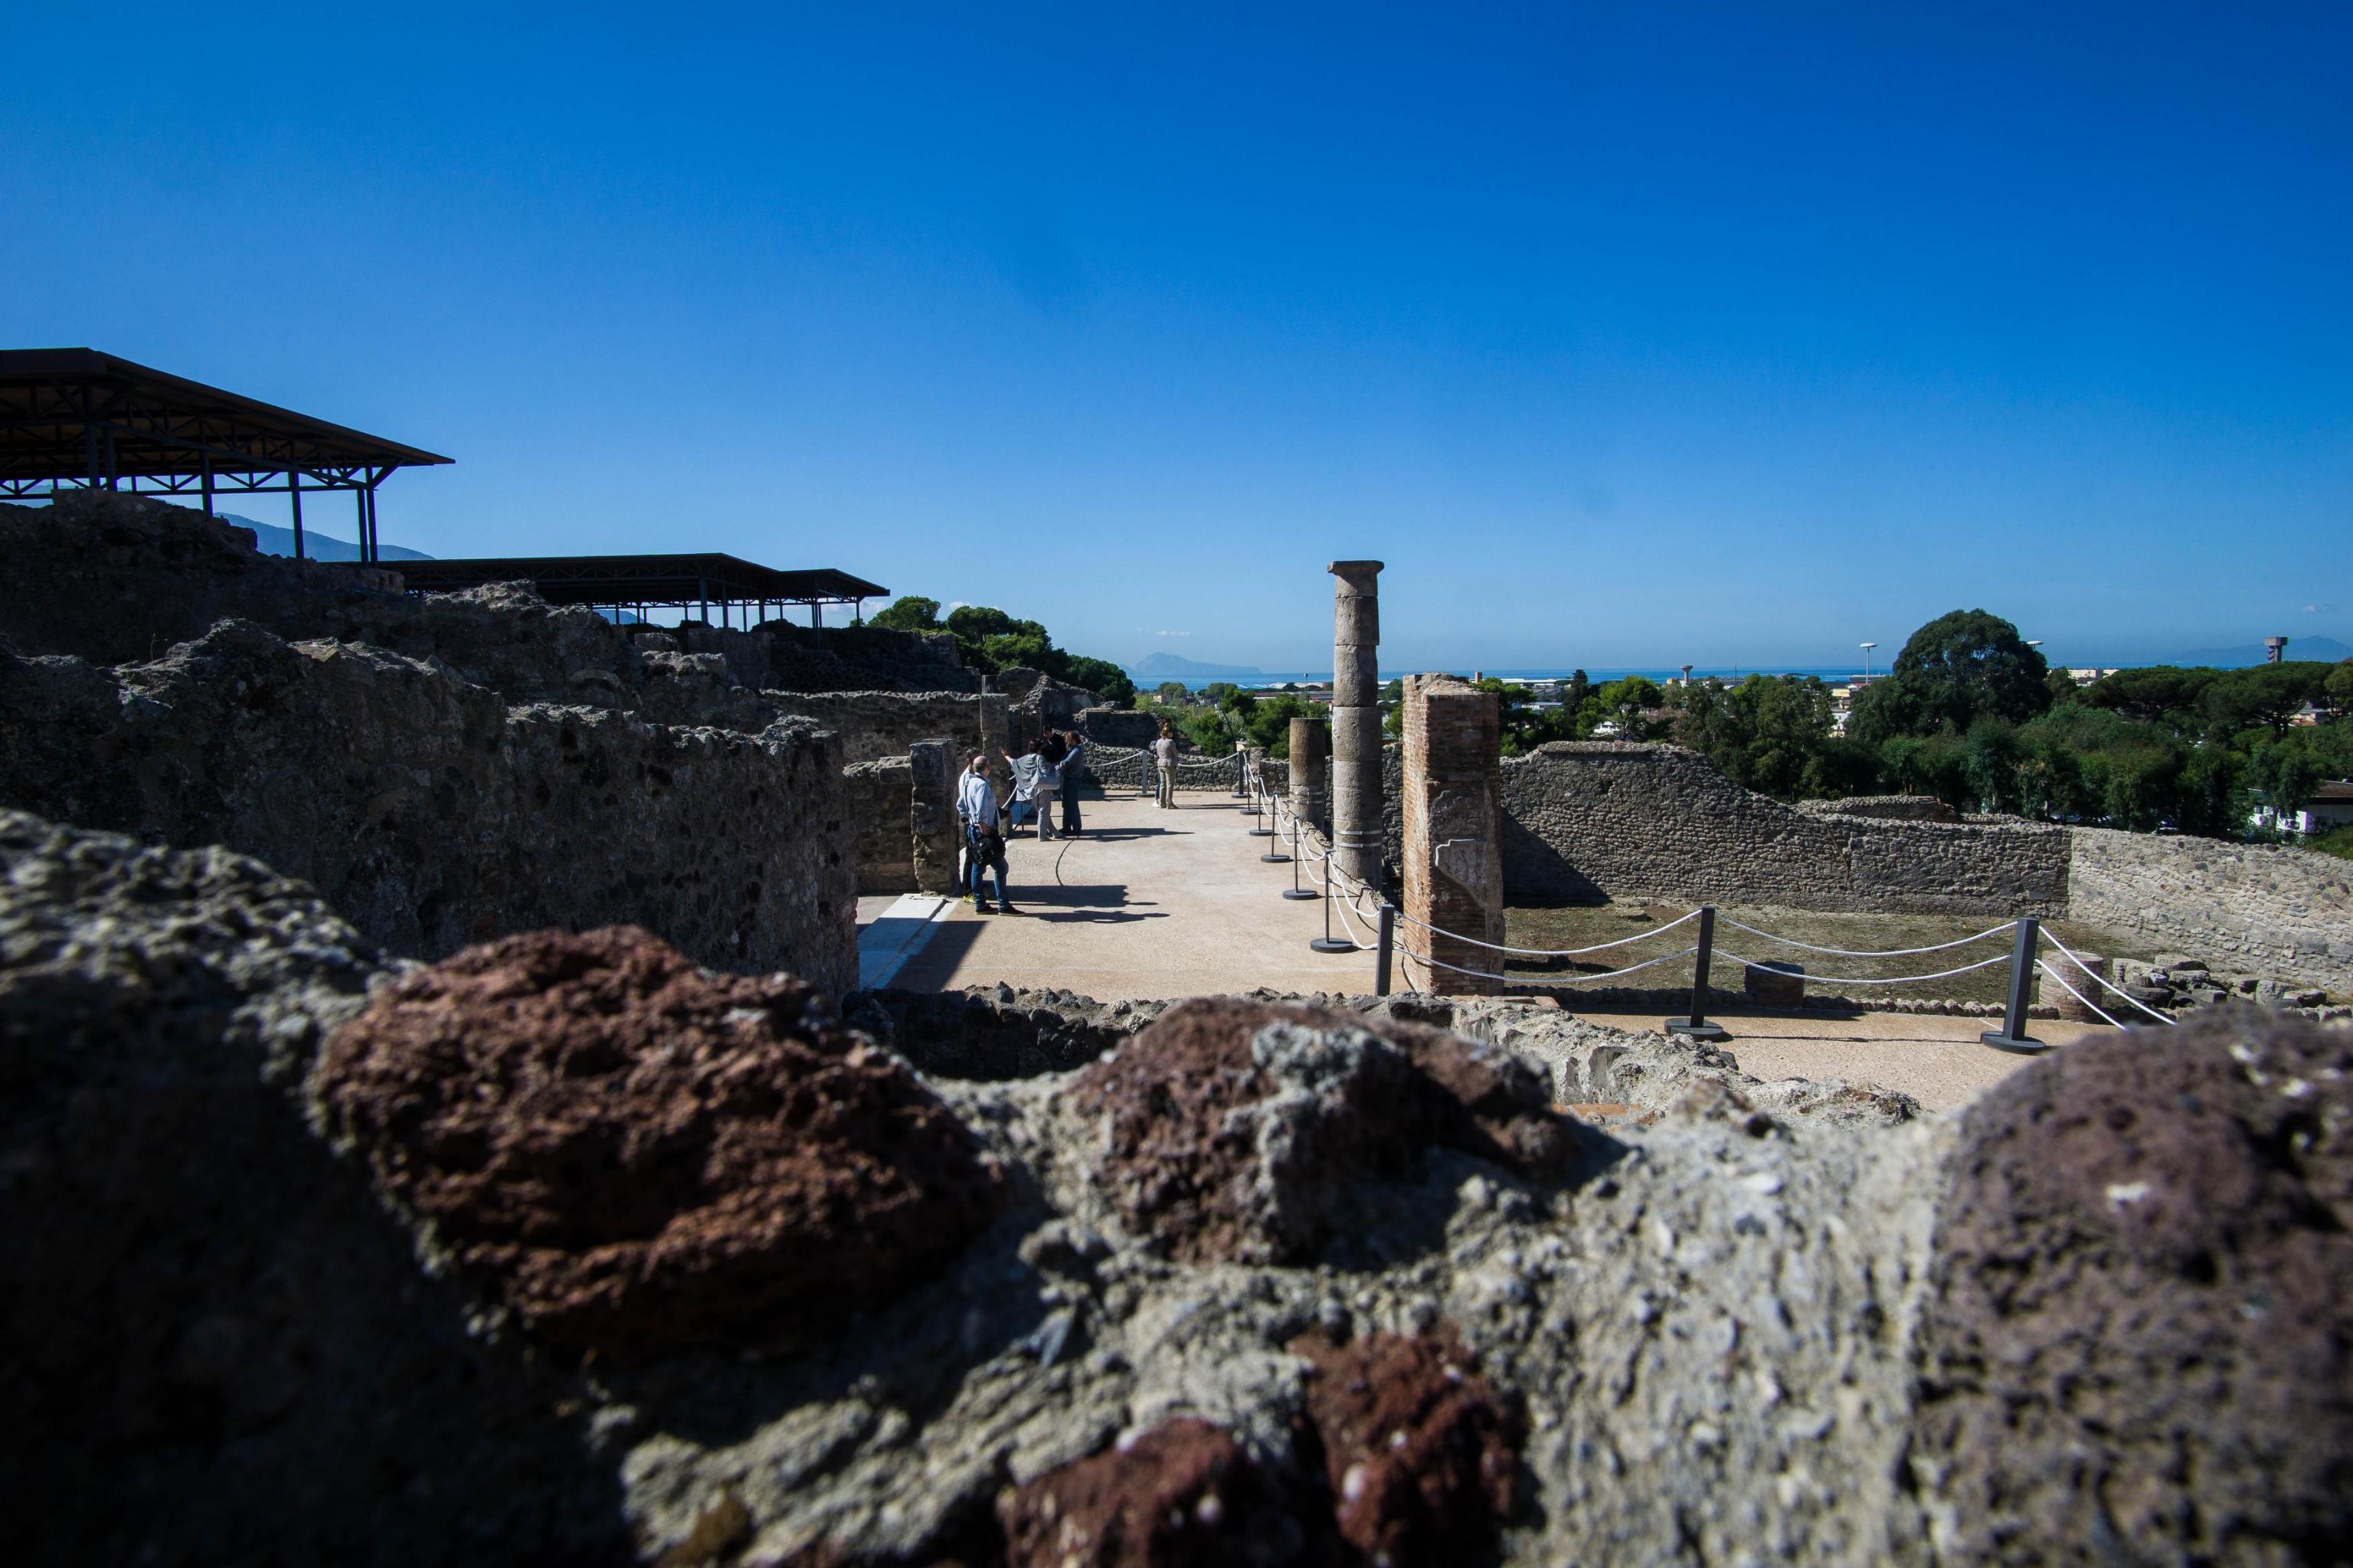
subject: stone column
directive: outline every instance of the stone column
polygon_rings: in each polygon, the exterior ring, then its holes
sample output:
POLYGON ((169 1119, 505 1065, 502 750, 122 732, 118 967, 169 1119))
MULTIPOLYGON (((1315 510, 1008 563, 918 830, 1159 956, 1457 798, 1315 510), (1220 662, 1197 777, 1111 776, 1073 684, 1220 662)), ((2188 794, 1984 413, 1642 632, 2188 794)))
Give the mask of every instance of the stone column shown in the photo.
POLYGON ((1401 943, 1408 952, 1408 983, 1440 994, 1492 994, 1503 990, 1503 954, 1461 938, 1501 945, 1504 939, 1501 839, 1500 711, 1498 696, 1447 675, 1417 675, 1405 680, 1402 804, 1403 821, 1401 943), (1430 959, 1453 968, 1434 968, 1430 959))
POLYGON ((1326 568, 1335 577, 1335 668, 1332 728, 1332 807, 1334 859, 1342 873, 1377 888, 1382 868, 1381 728, 1377 667, 1378 640, 1377 577, 1384 564, 1377 561, 1340 561, 1326 568))
POLYGON ((1328 799, 1331 734, 1328 720, 1313 717, 1293 717, 1289 724, 1289 796, 1291 808, 1300 821, 1329 834, 1328 799))
POLYGON ((946 740, 918 741, 910 747, 911 775, 910 829, 915 886, 923 892, 940 894, 955 893, 959 863, 960 837, 953 794, 955 779, 962 769, 955 747, 946 740))

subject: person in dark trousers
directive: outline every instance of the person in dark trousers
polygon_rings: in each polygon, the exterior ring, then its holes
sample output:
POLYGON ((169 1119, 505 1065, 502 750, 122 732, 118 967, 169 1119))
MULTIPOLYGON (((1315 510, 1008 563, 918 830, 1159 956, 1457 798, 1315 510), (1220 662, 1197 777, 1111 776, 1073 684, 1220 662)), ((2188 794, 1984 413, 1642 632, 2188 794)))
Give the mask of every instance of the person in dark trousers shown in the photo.
POLYGON ((969 887, 976 913, 996 913, 984 895, 983 872, 994 874, 997 908, 1008 914, 1018 913, 1009 902, 1005 885, 1007 867, 1002 812, 987 775, 987 753, 976 752, 959 784, 957 809, 965 831, 969 887))
POLYGON ((1060 762, 1062 831, 1066 835, 1076 836, 1082 830, 1081 811, 1075 782, 1082 766, 1086 742, 1075 732, 1066 732, 1061 737, 1066 748, 1060 762))

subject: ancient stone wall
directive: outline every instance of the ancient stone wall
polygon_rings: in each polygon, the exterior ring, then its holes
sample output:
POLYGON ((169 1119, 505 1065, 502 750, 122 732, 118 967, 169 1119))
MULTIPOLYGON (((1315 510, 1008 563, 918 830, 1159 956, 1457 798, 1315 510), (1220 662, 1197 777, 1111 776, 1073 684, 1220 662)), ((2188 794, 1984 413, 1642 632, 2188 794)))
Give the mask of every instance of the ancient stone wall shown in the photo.
POLYGON ((2069 916, 2085 923, 2143 933, 2158 947, 2177 948, 2221 969, 2245 969, 2341 991, 2353 990, 2353 863, 2300 849, 2077 827, 2072 831, 2069 916))
POLYGON ((928 893, 955 892, 962 838, 955 806, 955 780, 963 768, 955 760, 955 748, 942 741, 923 741, 910 747, 910 858, 915 888, 928 893))
POLYGON ((985 738, 993 758, 1001 760, 1008 747, 1018 744, 1008 700, 1003 694, 943 692, 913 693, 864 691, 769 694, 769 700, 840 736, 845 762, 871 761, 903 756, 918 741, 944 740, 961 751, 958 767, 985 738))
POLYGON ((1098 744, 1122 747, 1148 747, 1156 737, 1161 718, 1156 715, 1145 711, 1107 706, 1086 708, 1078 716, 1078 724, 1086 738, 1098 744))
POLYGON ((849 816, 856 834, 857 891, 862 895, 912 891, 916 887, 912 832, 913 775, 909 758, 900 757, 850 764, 843 769, 849 816))
POLYGON ((1800 908, 2058 916, 2068 912, 2070 847, 2064 828, 2028 824, 1951 824, 1805 813, 1731 783, 1701 755, 1671 745, 1559 741, 1503 764, 1504 876, 1512 898, 1533 902, 1653 897, 1681 901, 1777 905, 1800 908))
POLYGON ((1796 810, 1818 816, 1860 816, 1892 820, 1957 822, 1962 817, 1950 804, 1934 796, 1887 795, 1825 800, 1810 800, 1795 802, 1796 810))
POLYGON ((371 939, 398 953, 433 958, 489 937, 545 926, 644 925, 710 965, 744 970, 790 969, 835 991, 855 985, 855 868, 839 741, 806 725, 779 724, 755 735, 658 726, 610 710, 537 705, 514 705, 438 668, 368 646, 287 642, 251 622, 227 621, 156 662, 106 671, 75 659, 0 657, 0 803, 174 847, 223 843, 310 882, 371 939))
POLYGON ((1501 990, 1502 954, 1487 946, 1504 942, 1504 890, 1500 851, 1499 698, 1448 675, 1413 675, 1404 682, 1402 936, 1410 988, 1440 994, 1489 994, 1501 990))

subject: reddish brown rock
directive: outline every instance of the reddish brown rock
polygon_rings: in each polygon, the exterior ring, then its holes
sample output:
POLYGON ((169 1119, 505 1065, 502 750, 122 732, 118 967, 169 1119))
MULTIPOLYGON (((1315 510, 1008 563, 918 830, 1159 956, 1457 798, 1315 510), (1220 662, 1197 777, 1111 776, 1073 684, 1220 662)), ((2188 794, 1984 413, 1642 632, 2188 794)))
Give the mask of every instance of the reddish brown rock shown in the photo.
POLYGON ((1489 1385, 1447 1325, 1430 1336, 1371 1334, 1340 1346, 1312 1337, 1293 1346, 1314 1368, 1307 1390, 1307 1412, 1323 1445, 1337 1534, 1367 1562, 1403 1564, 1474 1560, 1521 1503, 1518 1415, 1489 1385))
POLYGON ((1932 1299, 1924 1316, 1915 1470, 1950 1534, 1945 1552, 1955 1561, 2340 1561, 2353 1534, 2353 1035, 2241 1010, 2173 1029, 2138 1029, 2067 1047, 2015 1075, 1972 1107, 1942 1214, 1932 1299))
POLYGON ((1288 1263, 1310 1257, 1324 1239, 1336 1199, 1357 1180, 1398 1174, 1432 1143, 1462 1149, 1522 1172, 1561 1167, 1577 1155, 1577 1125, 1552 1110, 1542 1071, 1515 1054, 1419 1026, 1294 1006, 1218 997, 1176 1005, 1108 1060, 1085 1069, 1074 1089, 1082 1110, 1105 1119, 1108 1140, 1098 1173, 1129 1224, 1186 1260, 1288 1263))
POLYGON ((1198 1419, 1178 1418, 1163 1424, 1126 1445, 1062 1467, 1004 1494, 998 1503, 1008 1568, 1223 1568, 1294 1561, 1304 1539, 1289 1497, 1225 1432, 1198 1419))
POLYGON ((329 1132, 362 1152, 379 1187, 546 1341, 573 1350, 638 1358, 698 1343, 749 1344, 792 1339, 881 1304, 943 1267, 991 1217, 999 1186, 967 1129, 902 1064, 836 1027, 819 994, 792 979, 710 974, 646 931, 620 927, 577 936, 543 931, 473 948, 390 986, 323 1053, 315 1091, 329 1132))

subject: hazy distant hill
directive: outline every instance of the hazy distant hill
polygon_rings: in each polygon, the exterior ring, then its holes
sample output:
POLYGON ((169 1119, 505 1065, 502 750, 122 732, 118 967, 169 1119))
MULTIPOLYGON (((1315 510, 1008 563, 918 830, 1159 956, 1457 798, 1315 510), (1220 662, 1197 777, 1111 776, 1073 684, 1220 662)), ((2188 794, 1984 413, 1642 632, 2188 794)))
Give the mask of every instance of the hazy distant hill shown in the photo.
MULTIPOLYGON (((2164 662, 2184 667, 2237 668, 2265 662, 2268 651, 2259 643, 2236 647, 2205 649, 2179 654, 2164 662)), ((2284 656, 2290 661, 2336 662, 2353 655, 2353 647, 2326 636, 2291 637, 2284 656)))
MULTIPOLYGON (((292 529, 225 513, 219 514, 221 520, 254 530, 259 553, 288 556, 295 555, 292 529)), ((357 561, 360 557, 356 543, 315 529, 306 524, 303 533, 304 554, 308 558, 324 561, 357 561)), ((428 554, 388 544, 381 546, 380 557, 385 561, 403 559, 433 559, 428 554)))
POLYGON ((1235 666, 1200 662, 1163 652, 1156 652, 1125 667, 1131 677, 1140 680, 1198 679, 1255 676, 1262 673, 1255 667, 1235 666))

